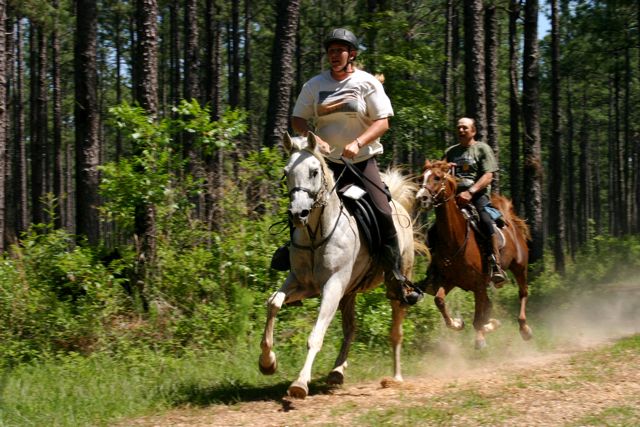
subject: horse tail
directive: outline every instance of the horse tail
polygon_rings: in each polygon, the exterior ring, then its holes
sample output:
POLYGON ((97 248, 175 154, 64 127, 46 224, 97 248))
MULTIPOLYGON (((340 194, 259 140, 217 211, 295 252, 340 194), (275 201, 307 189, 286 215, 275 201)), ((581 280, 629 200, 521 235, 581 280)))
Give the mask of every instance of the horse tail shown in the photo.
POLYGON ((408 213, 412 213, 415 205, 415 195, 418 190, 418 184, 410 177, 404 174, 400 168, 390 168, 381 174, 383 180, 389 189, 393 200, 403 206, 403 207, 408 213))
MULTIPOLYGON (((393 200, 401 205, 407 213, 411 216, 415 206, 415 195, 420 188, 413 178, 407 175, 399 168, 390 168, 381 174, 383 180, 389 189, 393 200)), ((414 251, 419 254, 424 255, 429 255, 429 251, 426 245, 424 235, 420 226, 416 220, 410 218, 413 231, 413 235, 414 251)))
POLYGON ((503 196, 496 194, 492 194, 491 201, 494 207, 501 211, 505 218, 505 222, 514 224, 516 228, 525 240, 530 242, 532 238, 530 230, 525 220, 517 216, 511 200, 503 196))

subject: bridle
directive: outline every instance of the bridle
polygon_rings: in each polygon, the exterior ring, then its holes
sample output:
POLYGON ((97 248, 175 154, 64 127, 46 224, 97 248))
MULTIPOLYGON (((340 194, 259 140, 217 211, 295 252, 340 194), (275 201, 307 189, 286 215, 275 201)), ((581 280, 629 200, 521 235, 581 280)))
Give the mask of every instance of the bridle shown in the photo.
POLYGON ((425 183, 420 186, 427 194, 431 201, 434 208, 436 208, 446 203, 451 200, 455 196, 455 192, 453 190, 448 197, 444 198, 443 199, 442 195, 446 190, 446 183, 448 178, 451 174, 447 171, 443 177, 441 181, 441 185, 435 193, 432 193, 425 183))
MULTIPOLYGON (((300 186, 293 187, 288 193, 290 200, 295 192, 301 191, 308 194, 313 201, 310 210, 310 216, 312 211, 319 207, 323 210, 327 203, 327 195, 331 194, 336 188, 341 175, 336 179, 333 186, 329 191, 326 177, 327 169, 323 164, 322 177, 322 181, 320 190, 316 191, 300 186)), ((343 213, 342 208, 330 232, 320 242, 315 243, 319 230, 321 236, 321 221, 314 231, 309 223, 306 224, 305 229, 310 237, 311 245, 300 245, 291 240, 291 245, 296 248, 313 251, 326 243, 330 239, 337 228, 340 218, 343 213)), ((308 150, 311 154, 316 155, 308 150)), ((320 216, 323 216, 321 211, 320 216)))

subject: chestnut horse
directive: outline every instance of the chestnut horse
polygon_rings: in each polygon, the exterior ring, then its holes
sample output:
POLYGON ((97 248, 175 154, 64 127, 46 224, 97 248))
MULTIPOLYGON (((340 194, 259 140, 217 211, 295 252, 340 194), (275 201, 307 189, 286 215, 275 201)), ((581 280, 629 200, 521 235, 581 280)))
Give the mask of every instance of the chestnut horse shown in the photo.
MULTIPOLYGON (((473 324, 476 331, 475 346, 479 349, 486 346, 485 333, 495 330, 501 324, 495 319, 490 318, 492 305, 487 292, 490 280, 489 270, 484 261, 486 257, 476 235, 468 220, 456 202, 456 179, 450 172, 450 164, 445 161, 431 162, 427 160, 423 168, 422 185, 416 196, 423 209, 435 209, 435 229, 429 232, 435 241, 429 242, 433 252, 430 279, 422 283, 427 293, 435 296, 435 303, 449 328, 459 330, 464 329, 464 321, 451 317, 445 303, 445 296, 456 286, 474 293, 475 311, 473 324)), ((528 294, 527 270, 528 266, 528 251, 527 240, 530 240, 530 233, 525 221, 515 215, 512 204, 507 198, 494 194, 491 199, 493 207, 502 213, 505 225, 501 230, 504 237, 504 245, 501 251, 501 264, 504 271, 509 270, 513 273, 519 288, 520 310, 518 319, 521 337, 528 341, 532 336, 531 328, 527 324, 525 310, 528 294)))

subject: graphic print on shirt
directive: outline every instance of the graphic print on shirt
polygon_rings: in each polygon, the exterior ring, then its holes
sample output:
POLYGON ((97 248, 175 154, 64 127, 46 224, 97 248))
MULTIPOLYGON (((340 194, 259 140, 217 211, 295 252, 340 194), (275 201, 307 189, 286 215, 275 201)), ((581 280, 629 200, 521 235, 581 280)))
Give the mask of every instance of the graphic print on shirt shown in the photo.
POLYGON ((466 151, 459 156, 450 160, 457 164, 456 174, 460 177, 465 178, 469 178, 473 179, 477 171, 477 162, 475 158, 469 151, 466 151))
POLYGON ((355 89, 341 89, 334 91, 319 91, 319 99, 317 107, 317 112, 318 116, 324 116, 330 114, 341 112, 358 112, 358 103, 355 89))

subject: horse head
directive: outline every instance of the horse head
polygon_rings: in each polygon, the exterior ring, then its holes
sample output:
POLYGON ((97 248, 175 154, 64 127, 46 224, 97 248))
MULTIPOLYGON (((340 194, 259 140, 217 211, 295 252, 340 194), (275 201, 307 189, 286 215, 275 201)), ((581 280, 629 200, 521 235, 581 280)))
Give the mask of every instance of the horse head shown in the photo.
POLYGON ((284 174, 286 178, 290 201, 288 211, 289 217, 295 227, 303 227, 307 225, 312 211, 316 208, 325 204, 325 196, 328 185, 328 169, 324 160, 317 149, 316 136, 310 131, 307 137, 292 137, 287 133, 284 139, 284 148, 291 156, 284 169, 284 174))
POLYGON ((427 210, 440 205, 451 199, 455 194, 457 184, 451 172, 453 165, 445 161, 437 161, 433 162, 426 160, 423 168, 421 188, 415 196, 423 210, 427 210))

